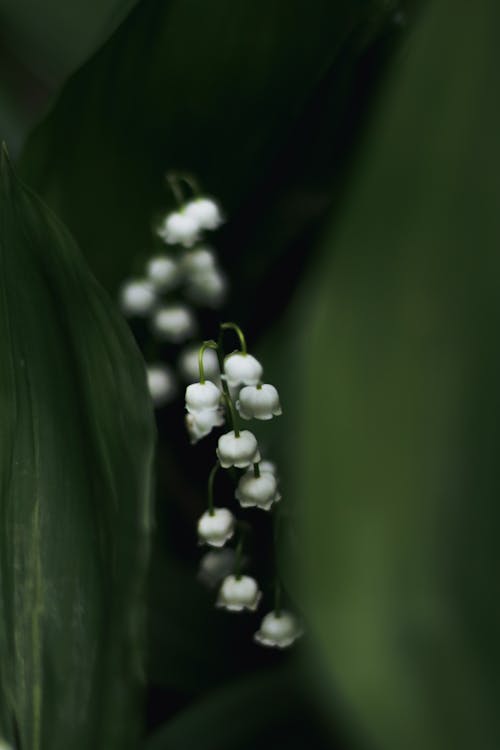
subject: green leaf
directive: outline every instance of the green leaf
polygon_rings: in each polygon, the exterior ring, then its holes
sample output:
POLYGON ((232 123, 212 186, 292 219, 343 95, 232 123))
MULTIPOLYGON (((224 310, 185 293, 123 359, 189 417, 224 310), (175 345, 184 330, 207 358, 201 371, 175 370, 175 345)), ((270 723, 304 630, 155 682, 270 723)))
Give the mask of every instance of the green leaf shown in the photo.
POLYGON ((498 531, 499 522, 500 358, 496 334, 500 320, 500 208, 500 50, 497 36, 500 8, 495 0, 479 0, 471 14, 467 3, 444 0, 428 5, 398 63, 363 153, 340 219, 325 242, 325 253, 310 279, 294 318, 301 331, 301 345, 293 362, 300 363, 302 402, 294 438, 297 450, 295 492, 301 520, 297 527, 304 565, 300 578, 302 596, 332 675, 368 745, 391 750, 499 748, 500 607, 495 585, 499 578, 498 531))
POLYGON ((0 170, 0 392, 1 396, 0 491, 0 734, 23 750, 110 750, 136 747, 140 718, 140 691, 143 645, 144 593, 151 521, 151 469, 155 433, 142 360, 125 324, 88 271, 71 236, 44 204, 16 179, 4 151, 0 170))
POLYGON ((258 745, 265 747, 285 746, 291 750, 301 750, 306 747, 316 750, 322 750, 325 746, 321 734, 310 720, 310 713, 304 701, 304 691, 298 680, 298 674, 294 666, 289 663, 265 670, 261 670, 232 682, 202 698, 180 713, 159 730, 145 743, 144 750, 191 750, 195 747, 199 750, 250 750, 258 745))
POLYGON ((59 0, 47 0, 42 4, 35 4, 30 0, 1 0, 0 61, 0 136, 14 140, 17 151, 30 129, 48 103, 50 95, 62 85, 72 73, 102 45, 127 15, 138 0, 74 0, 70 3, 59 0))

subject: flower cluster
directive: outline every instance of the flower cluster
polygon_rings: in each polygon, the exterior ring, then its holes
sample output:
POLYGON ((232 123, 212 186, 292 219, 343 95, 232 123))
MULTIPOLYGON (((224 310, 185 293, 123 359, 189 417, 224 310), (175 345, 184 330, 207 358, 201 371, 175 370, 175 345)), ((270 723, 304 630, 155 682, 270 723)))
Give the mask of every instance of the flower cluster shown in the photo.
MULTIPOLYGON (((198 327, 194 307, 219 307, 224 301, 228 286, 226 278, 219 267, 214 249, 204 241, 204 233, 218 228, 224 221, 218 202, 208 197, 199 195, 198 187, 190 177, 171 174, 166 177, 180 206, 163 217, 155 233, 161 249, 154 252, 145 264, 143 276, 126 280, 120 291, 120 307, 127 317, 148 319, 153 342, 182 345, 197 335, 198 327), (181 188, 182 183, 187 184, 194 196, 186 200, 181 188)), ((147 377, 150 393, 155 406, 160 407, 172 400, 178 391, 176 374, 170 366, 162 361, 148 363, 147 377)), ((197 358, 199 343, 181 352, 178 364, 180 375, 188 384, 198 377, 197 358)), ((216 381, 219 374, 211 369, 209 358, 214 352, 207 352, 207 369, 216 381)))
MULTIPOLYGON (((220 582, 216 606, 232 612, 256 611, 263 596, 254 577, 242 574, 244 534, 249 524, 238 522, 230 508, 214 506, 214 480, 219 469, 242 470, 237 476, 234 496, 241 508, 257 508, 269 512, 281 501, 276 467, 271 461, 263 461, 257 439, 251 430, 239 429, 238 419, 268 421, 282 413, 278 391, 273 385, 262 382, 263 368, 259 361, 247 351, 246 340, 240 328, 235 323, 222 323, 218 342, 213 340, 205 341, 199 349, 197 360, 199 380, 188 385, 185 393, 186 425, 192 443, 205 437, 215 428, 227 424, 230 429, 219 436, 216 451, 217 460, 210 474, 208 482, 208 507, 198 521, 198 543, 214 548, 202 560, 200 577, 212 586, 220 582), (225 357, 222 345, 224 332, 230 328, 239 336, 240 348, 225 357), (235 552, 223 548, 235 535, 239 536, 235 552), (215 376, 212 380, 207 377, 209 370, 215 376)), ((276 579, 274 609, 263 618, 259 629, 255 634, 255 641, 261 645, 284 648, 292 644, 302 633, 297 617, 280 607, 281 586, 276 579)))

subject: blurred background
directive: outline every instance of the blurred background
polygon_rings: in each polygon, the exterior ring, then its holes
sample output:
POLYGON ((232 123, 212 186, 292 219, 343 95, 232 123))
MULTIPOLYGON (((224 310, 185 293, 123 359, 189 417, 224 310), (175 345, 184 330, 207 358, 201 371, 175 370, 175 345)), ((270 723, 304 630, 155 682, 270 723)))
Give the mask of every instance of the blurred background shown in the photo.
MULTIPOLYGON (((220 319, 237 321, 281 396, 284 414, 261 432, 266 455, 278 461, 287 519, 278 550, 288 605, 303 616, 307 635, 288 652, 260 648, 251 641, 260 617, 234 618, 213 608, 214 593, 199 582, 195 522, 206 506, 206 479, 213 461, 214 436, 191 447, 184 429, 181 379, 177 398, 157 409, 156 522, 149 578, 144 747, 148 750, 228 750, 275 744, 288 748, 392 750, 496 750, 500 747, 498 603, 498 447, 500 358, 495 345, 499 317, 500 161, 499 46, 500 8, 493 0, 406 2, 386 0, 255 0, 251 3, 190 0, 114 0, 35 3, 0 0, 0 130, 20 176, 67 225, 97 280, 115 301, 126 278, 143 275, 145 263, 160 247, 152 229, 157 218, 176 206, 164 178, 169 170, 189 171, 222 206, 227 222, 210 238, 230 285, 223 308, 199 311, 199 338, 214 338, 220 319)), ((248 564, 269 595, 273 572, 272 530, 266 518, 252 516, 255 526, 248 564)), ((143 321, 132 321, 132 330, 146 358, 176 365, 180 348, 156 341, 143 321)), ((223 478, 218 486, 220 504, 231 504, 232 485, 223 478)))

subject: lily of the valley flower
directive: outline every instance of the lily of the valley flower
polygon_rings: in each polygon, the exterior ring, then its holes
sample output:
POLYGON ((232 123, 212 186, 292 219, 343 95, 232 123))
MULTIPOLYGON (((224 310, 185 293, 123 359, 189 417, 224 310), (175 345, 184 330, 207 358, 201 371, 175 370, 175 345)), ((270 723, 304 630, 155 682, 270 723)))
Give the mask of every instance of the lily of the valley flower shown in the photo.
POLYGON ((180 279, 180 275, 178 263, 174 259, 167 255, 159 255, 151 258, 148 262, 146 267, 146 271, 148 278, 155 288, 162 292, 166 292, 174 288, 180 279))
POLYGON ((224 363, 224 372, 229 386, 236 386, 241 384, 248 385, 256 385, 260 382, 263 372, 262 366, 257 359, 248 353, 240 352, 234 352, 225 358, 224 363))
POLYGON ((211 549, 205 553, 199 563, 198 578, 203 584, 209 588, 214 588, 219 585, 224 578, 231 573, 234 568, 235 562, 235 550, 226 546, 225 548, 211 549))
POLYGON ((206 544, 216 547, 222 547, 234 534, 235 519, 231 511, 226 508, 214 508, 212 511, 208 510, 200 517, 197 528, 199 541, 202 544, 206 544))
POLYGON ((204 305, 215 308, 220 306, 224 301, 227 292, 228 286, 226 278, 218 269, 212 269, 192 276, 188 281, 186 289, 186 294, 192 302, 198 305, 204 305))
POLYGON ((269 420, 282 414, 281 406, 277 389, 273 385, 267 384, 253 386, 246 386, 241 389, 236 407, 241 417, 246 420, 254 418, 260 420, 269 420))
POLYGON ((180 304, 172 304, 158 309, 154 315, 152 323, 155 331, 159 337, 166 341, 177 343, 187 339, 196 331, 196 322, 192 310, 188 306, 180 304))
POLYGON ((229 575, 224 580, 220 588, 216 606, 230 611, 239 612, 245 610, 256 611, 262 595, 254 578, 244 575, 229 575))
POLYGON ((147 379, 148 387, 153 403, 157 407, 162 406, 173 398, 176 392, 176 386, 175 377, 171 369, 165 365, 160 363, 149 364, 147 368, 147 379))
POLYGON ((189 413, 197 414, 206 410, 211 411, 218 409, 221 399, 221 392, 217 386, 209 380, 205 380, 203 383, 199 382, 193 383, 187 386, 185 394, 185 398, 186 408, 189 413))
POLYGON ((239 468, 244 468, 261 460, 257 440, 251 431, 243 430, 237 436, 233 430, 221 436, 218 441, 217 453, 220 463, 223 468, 228 468, 232 466, 239 468))
POLYGON ((189 216, 185 211, 181 210, 168 214, 163 223, 157 231, 159 235, 167 245, 172 245, 179 244, 185 247, 192 247, 199 238, 200 224, 194 217, 189 216))
POLYGON ((218 409, 214 410, 205 410, 195 413, 190 413, 186 414, 185 421, 191 444, 195 444, 210 433, 214 427, 218 427, 224 425, 225 419, 223 409, 218 409))
POLYGON ((242 507, 256 507, 269 511, 273 504, 280 501, 281 496, 278 490, 277 481, 276 477, 271 473, 260 471, 259 476, 255 476, 253 469, 250 469, 240 477, 235 493, 236 498, 242 507))
POLYGON ((156 295, 154 287, 149 281, 142 279, 132 279, 123 285, 120 292, 120 306, 124 314, 128 316, 144 316, 149 314, 152 310, 156 302, 156 295))
POLYGON ((185 215, 194 220, 200 229, 213 230, 219 227, 223 222, 222 214, 218 205, 214 200, 204 197, 200 197, 192 200, 185 205, 184 210, 185 215))
POLYGON ((282 649, 290 646, 302 635, 303 631, 296 617, 290 613, 282 610, 278 613, 274 610, 263 617, 259 630, 255 633, 254 638, 256 642, 264 646, 275 647, 282 649))

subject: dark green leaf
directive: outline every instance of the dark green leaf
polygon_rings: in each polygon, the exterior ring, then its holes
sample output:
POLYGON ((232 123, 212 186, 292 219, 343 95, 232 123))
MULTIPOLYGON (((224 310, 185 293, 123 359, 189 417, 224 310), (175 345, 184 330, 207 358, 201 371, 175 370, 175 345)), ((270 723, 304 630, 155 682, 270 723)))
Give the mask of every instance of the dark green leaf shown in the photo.
POLYGON ((137 0, 74 0, 70 3, 59 0, 47 0, 41 5, 28 0, 0 0, 1 27, 0 32, 0 136, 14 140, 17 149, 22 143, 30 127, 46 106, 49 97, 97 48, 101 46, 130 11, 137 0))
POLYGON ((369 744, 388 750, 494 749, 500 746, 500 669, 498 581, 499 477, 498 473, 500 356, 498 350, 500 254, 500 50, 498 42, 500 7, 495 0, 482 0, 473 6, 446 0, 429 4, 400 60, 364 151, 340 221, 326 243, 327 251, 311 279, 295 321, 303 332, 301 351, 292 361, 301 363, 301 418, 293 435, 298 451, 295 490, 302 518, 298 528, 303 556, 302 596, 332 673, 369 744))
POLYGON ((260 671, 235 681, 199 700, 179 714, 164 727, 156 732, 145 745, 145 750, 191 750, 195 747, 199 750, 251 750, 257 746, 268 747, 285 746, 291 750, 302 750, 306 747, 312 750, 321 750, 325 747, 321 733, 311 721, 311 714, 303 695, 304 691, 298 680, 299 675, 295 668, 289 664, 264 671, 260 671))
POLYGON ((111 750, 137 747, 143 632, 143 597, 151 520, 150 489, 154 432, 143 364, 125 324, 88 271, 69 233, 39 199, 16 179, 4 153, 0 173, 0 391, 2 407, 2 437, 0 449, 1 515, 0 574, 0 733, 22 750, 111 750))

